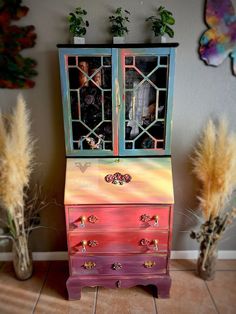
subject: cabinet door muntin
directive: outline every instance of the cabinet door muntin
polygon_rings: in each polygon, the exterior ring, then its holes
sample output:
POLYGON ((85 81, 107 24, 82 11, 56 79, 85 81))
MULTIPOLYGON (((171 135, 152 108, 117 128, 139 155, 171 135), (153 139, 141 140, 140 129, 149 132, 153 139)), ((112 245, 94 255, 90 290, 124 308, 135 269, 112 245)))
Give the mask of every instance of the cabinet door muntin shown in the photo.
POLYGON ((120 135, 119 148, 120 155, 170 155, 170 139, 171 117, 173 94, 172 95, 173 83, 173 70, 174 50, 170 48, 135 48, 133 49, 121 49, 119 54, 120 82, 122 97, 123 101, 120 110, 120 116, 119 133, 120 135))

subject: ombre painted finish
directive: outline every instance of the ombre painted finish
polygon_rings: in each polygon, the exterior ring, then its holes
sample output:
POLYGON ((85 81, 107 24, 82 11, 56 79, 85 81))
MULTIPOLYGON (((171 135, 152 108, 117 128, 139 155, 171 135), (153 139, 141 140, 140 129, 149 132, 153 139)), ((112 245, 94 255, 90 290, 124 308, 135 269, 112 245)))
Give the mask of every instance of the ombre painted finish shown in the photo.
POLYGON ((152 274, 152 275, 159 274, 166 274, 167 270, 167 256, 159 254, 152 254, 148 255, 144 254, 136 254, 131 255, 115 255, 110 256, 104 255, 98 256, 91 255, 82 256, 84 255, 74 256, 70 257, 71 273, 72 276, 81 275, 87 276, 92 275, 120 275, 145 274, 143 275, 152 274))
POLYGON ((132 230, 128 231, 124 229, 119 231, 115 231, 105 232, 105 230, 101 230, 100 232, 91 232, 83 231, 70 233, 68 236, 68 242, 70 250, 70 254, 83 253, 112 253, 148 253, 163 252, 167 252, 168 246, 168 231, 146 231, 132 230), (83 241, 86 241, 86 245, 83 245, 83 241))
POLYGON ((64 202, 66 205, 101 204, 174 204, 171 159, 167 157, 159 158, 149 158, 107 158, 85 159, 79 158, 67 159, 66 179, 65 188, 65 197, 64 202), (123 175, 128 174, 131 176, 130 183, 114 184, 110 182, 106 182, 105 177, 110 174, 114 174, 119 173, 123 175))
POLYGON ((162 229, 168 229, 170 217, 171 207, 166 205, 159 206, 141 205, 122 205, 116 206, 112 205, 108 206, 94 205, 96 206, 68 206, 67 210, 68 214, 67 221, 67 229, 72 232, 87 230, 110 230, 114 229, 114 226, 119 229, 127 228, 128 229, 132 228, 149 229, 147 230, 153 229, 157 230, 162 229))
POLYGON ((66 149, 67 159, 64 201, 65 205, 70 274, 66 284, 70 300, 80 299, 82 288, 88 286, 101 286, 111 288, 126 288, 138 285, 151 285, 156 287, 155 297, 168 298, 171 282, 169 271, 169 263, 172 233, 174 199, 171 160, 171 121, 173 98, 175 48, 179 44, 169 43, 146 46, 137 44, 125 45, 59 45, 59 53, 66 149))

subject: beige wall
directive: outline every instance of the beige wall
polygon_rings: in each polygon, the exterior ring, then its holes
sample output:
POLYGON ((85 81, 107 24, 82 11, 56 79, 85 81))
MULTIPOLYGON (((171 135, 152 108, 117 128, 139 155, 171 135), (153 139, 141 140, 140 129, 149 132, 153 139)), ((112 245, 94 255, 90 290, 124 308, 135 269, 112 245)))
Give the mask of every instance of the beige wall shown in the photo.
MULTIPOLYGON (((204 1, 188 0, 168 0, 164 1, 146 0, 115 1, 111 0, 66 0, 42 0, 38 1, 26 0, 22 3, 30 7, 29 15, 21 20, 20 24, 31 24, 35 25, 38 37, 36 46, 32 49, 24 50, 24 55, 31 56, 38 61, 38 74, 35 88, 22 91, 32 113, 32 132, 37 141, 37 166, 32 180, 38 181, 43 185, 49 198, 56 198, 58 203, 63 203, 63 196, 65 161, 63 122, 60 93, 60 84, 56 43, 68 43, 68 34, 66 17, 69 11, 79 5, 87 9, 90 23, 86 38, 87 43, 108 43, 112 40, 108 30, 107 17, 116 6, 122 6, 132 12, 130 31, 126 42, 149 42, 149 34, 144 23, 145 18, 151 15, 155 6, 164 5, 173 12, 176 19, 175 31, 176 35, 174 40, 180 43, 177 53, 176 66, 172 145, 175 197, 176 201, 175 212, 173 249, 178 250, 189 250, 198 248, 195 242, 189 239, 189 234, 181 231, 190 229, 195 226, 186 216, 186 209, 196 208, 196 183, 192 174, 189 156, 198 137, 199 133, 209 117, 217 118, 224 114, 228 117, 232 129, 236 131, 235 119, 236 115, 236 78, 231 75, 229 57, 222 65, 217 68, 207 66, 199 59, 197 51, 199 38, 205 29, 203 18, 203 11, 204 1)), ((44 229, 36 231, 32 236, 31 243, 34 251, 49 251, 66 250, 66 238, 63 206, 51 206, 42 213, 42 224, 55 228, 56 230, 44 229)), ((8 90, 0 89, 0 106, 2 111, 6 112, 12 108, 19 90, 8 90)), ((236 244, 233 238, 236 228, 234 227, 226 235, 221 247, 226 250, 236 250, 236 244)), ((236 9, 236 0, 233 1, 236 9)), ((4 247, 0 250, 8 250, 4 247)))

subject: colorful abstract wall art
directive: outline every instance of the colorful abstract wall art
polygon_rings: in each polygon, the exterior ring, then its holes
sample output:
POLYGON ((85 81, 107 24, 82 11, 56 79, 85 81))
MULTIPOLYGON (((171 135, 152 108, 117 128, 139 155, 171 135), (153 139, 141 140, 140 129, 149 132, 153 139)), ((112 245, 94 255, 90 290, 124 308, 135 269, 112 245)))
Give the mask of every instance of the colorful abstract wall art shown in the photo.
POLYGON ((20 54, 22 49, 33 47, 35 44, 36 35, 34 26, 31 25, 27 26, 20 26, 12 25, 11 22, 19 19, 25 16, 28 12, 29 8, 25 6, 21 6, 21 0, 0 0, 0 88, 7 88, 11 89, 22 88, 32 88, 36 83, 30 79, 38 73, 35 71, 36 61, 28 57, 24 57, 20 54))
POLYGON ((220 65, 229 55, 232 59, 233 67, 233 74, 236 75, 236 17, 234 8, 231 0, 206 0, 205 13, 205 20, 207 25, 209 29, 203 34, 200 40, 200 46, 199 50, 200 58, 205 61, 209 65, 216 66, 220 65))

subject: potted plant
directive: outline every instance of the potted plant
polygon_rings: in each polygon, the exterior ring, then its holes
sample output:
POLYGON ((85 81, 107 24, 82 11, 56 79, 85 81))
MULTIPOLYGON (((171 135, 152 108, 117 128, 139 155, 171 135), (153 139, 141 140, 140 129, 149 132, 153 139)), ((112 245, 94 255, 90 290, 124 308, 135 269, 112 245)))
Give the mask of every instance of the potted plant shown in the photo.
POLYGON ((175 24, 175 20, 172 13, 169 11, 164 8, 166 7, 160 6, 157 11, 157 16, 151 16, 146 19, 147 22, 151 22, 152 24, 152 30, 154 33, 154 37, 153 41, 156 42, 166 42, 166 38, 164 36, 166 33, 169 37, 173 38, 174 36, 174 32, 172 28, 168 25, 173 25, 175 24))
POLYGON ((125 34, 129 32, 129 31, 126 25, 127 22, 130 22, 128 16, 130 13, 129 11, 124 9, 121 7, 120 7, 116 9, 115 14, 109 17, 109 21, 111 22, 111 32, 113 35, 113 43, 117 43, 117 44, 126 42, 125 41, 125 37, 124 39, 125 34))
POLYGON ((84 20, 84 16, 87 15, 87 11, 81 8, 81 7, 77 7, 74 12, 69 13, 68 19, 69 23, 69 30, 72 35, 73 35, 74 43, 75 44, 84 44, 85 42, 85 38, 83 37, 86 33, 86 27, 90 26, 89 25, 89 22, 86 20, 84 20))
MULTIPOLYGON (((200 277, 205 280, 212 280, 215 274, 218 248, 218 245, 225 231, 230 225, 236 217, 236 209, 234 204, 229 202, 236 187, 236 133, 229 133, 227 123, 225 119, 221 119, 218 128, 210 119, 198 144, 192 159, 194 172, 197 178, 201 183, 201 189, 198 197, 199 201, 199 207, 202 212, 203 220, 199 230, 191 232, 190 236, 200 243, 200 252, 197 264, 197 272, 200 277)), ((194 214, 194 217, 198 218, 198 215, 194 214)))

